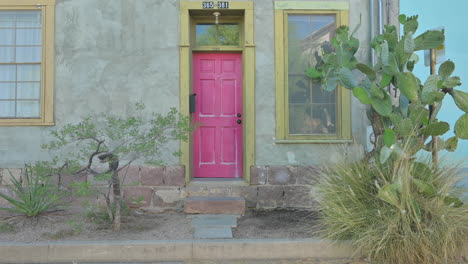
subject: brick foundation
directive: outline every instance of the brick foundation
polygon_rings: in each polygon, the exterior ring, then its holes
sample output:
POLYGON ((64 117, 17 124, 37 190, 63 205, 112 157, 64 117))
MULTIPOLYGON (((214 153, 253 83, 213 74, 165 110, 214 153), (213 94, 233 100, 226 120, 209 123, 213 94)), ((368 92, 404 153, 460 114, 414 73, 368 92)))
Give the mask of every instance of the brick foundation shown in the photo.
MULTIPOLYGON (((320 172, 316 167, 310 166, 256 166, 251 168, 251 182, 249 186, 242 185, 210 184, 205 185, 193 184, 185 185, 185 168, 181 166, 153 167, 144 166, 132 166, 125 170, 121 171, 120 176, 123 180, 123 197, 129 206, 133 208, 144 208, 148 210, 182 210, 184 198, 197 196, 220 197, 243 197, 245 201, 245 206, 249 208, 265 209, 284 208, 311 209, 316 208, 313 185, 320 172)), ((94 182, 92 176, 87 175, 71 176, 66 174, 62 178, 62 183, 65 187, 74 182, 89 181, 97 185, 105 185, 107 182, 94 182)), ((12 177, 6 169, 0 169, 0 191, 7 190, 6 186, 12 177)), ((14 177, 21 177, 21 169, 10 169, 14 177)), ((4 200, 0 198, 0 205, 5 204, 4 200)))

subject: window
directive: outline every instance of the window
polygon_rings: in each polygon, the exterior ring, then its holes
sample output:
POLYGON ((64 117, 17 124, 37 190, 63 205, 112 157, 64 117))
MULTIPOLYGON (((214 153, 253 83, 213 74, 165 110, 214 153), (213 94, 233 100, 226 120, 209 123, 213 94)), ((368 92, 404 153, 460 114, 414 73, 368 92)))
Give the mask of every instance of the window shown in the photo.
POLYGON ((196 46, 211 46, 222 45, 239 46, 240 42, 239 43, 240 29, 239 24, 207 24, 196 24, 196 46))
POLYGON ((330 2, 333 9, 323 9, 323 2, 304 2, 282 1, 275 3, 275 29, 276 69, 277 137, 277 143, 314 142, 321 142, 325 141, 336 142, 350 139, 350 98, 349 91, 340 87, 333 92, 322 90, 319 83, 315 83, 304 74, 308 67, 315 67, 320 58, 323 49, 329 48, 337 26, 347 22, 347 11, 341 10, 348 6, 342 2, 330 2))
MULTIPOLYGON (((190 44, 193 51, 220 51, 224 50, 228 51, 237 50, 241 51, 244 44, 244 25, 243 20, 244 14, 244 10, 219 10, 220 14, 217 20, 213 14, 213 10, 206 10, 190 10, 189 33, 190 44)), ((199 4, 199 2, 192 2, 194 3, 199 4)))
POLYGON ((53 125, 53 92, 54 28, 54 1, 48 0, 37 1, 27 0, 4 0, 0 5, 0 125, 14 126, 27 125, 53 125))

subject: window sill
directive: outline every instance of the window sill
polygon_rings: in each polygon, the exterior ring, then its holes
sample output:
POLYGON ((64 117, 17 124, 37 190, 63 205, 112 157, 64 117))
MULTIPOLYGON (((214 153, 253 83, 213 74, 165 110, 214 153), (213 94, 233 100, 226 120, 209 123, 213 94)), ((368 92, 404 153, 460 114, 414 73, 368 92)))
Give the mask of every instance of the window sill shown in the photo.
POLYGON ((312 139, 308 140, 275 140, 274 143, 277 144, 338 144, 353 143, 353 140, 351 139, 312 139))
POLYGON ((41 122, 33 121, 20 121, 22 122, 15 121, 17 122, 0 121, 0 127, 4 127, 23 126, 55 126, 55 123, 53 122, 47 122, 39 121, 41 122))

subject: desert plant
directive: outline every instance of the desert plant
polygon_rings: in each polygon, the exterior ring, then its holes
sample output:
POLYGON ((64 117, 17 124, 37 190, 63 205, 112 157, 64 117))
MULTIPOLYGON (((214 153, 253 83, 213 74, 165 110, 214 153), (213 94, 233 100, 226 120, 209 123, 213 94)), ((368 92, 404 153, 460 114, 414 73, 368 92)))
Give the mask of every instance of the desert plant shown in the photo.
POLYGON ((15 232, 16 229, 14 225, 9 223, 0 223, 0 233, 10 233, 15 232))
POLYGON ((462 203, 458 197, 461 191, 455 187, 458 170, 451 166, 435 168, 423 162, 417 162, 414 158, 395 157, 393 154, 385 164, 371 163, 365 161, 331 166, 324 174, 318 186, 321 197, 321 213, 322 235, 326 238, 334 240, 350 240, 360 250, 366 252, 371 260, 377 263, 407 264, 426 263, 446 263, 463 248, 468 232, 468 220, 467 205, 462 203))
POLYGON ((0 197, 4 198, 7 202, 13 206, 12 208, 0 208, 0 210, 8 211, 23 214, 30 217, 34 217, 64 204, 65 193, 57 189, 51 182, 52 177, 42 177, 34 173, 30 166, 25 166, 24 172, 21 180, 11 176, 11 182, 10 189, 13 193, 13 197, 0 192, 0 197))
MULTIPOLYGON (((105 198, 108 217, 113 224, 113 230, 120 230, 121 204, 121 181, 119 174, 136 160, 149 164, 158 165, 163 164, 160 157, 164 150, 164 146, 173 140, 187 140, 188 134, 191 129, 189 119, 178 114, 176 110, 172 109, 165 115, 156 113, 148 114, 144 113, 144 105, 136 104, 136 113, 121 117, 114 114, 103 113, 86 117, 77 124, 67 124, 60 129, 52 132, 53 140, 43 146, 45 149, 62 151, 61 156, 65 163, 74 165, 69 167, 77 167, 73 164, 86 164, 72 174, 87 173, 94 175, 95 181, 107 182, 107 187, 105 191, 98 191, 105 198), (103 163, 108 165, 107 170, 95 164, 103 163)), ((91 187, 90 183, 78 184, 80 193, 87 193, 91 187)), ((176 151, 174 155, 180 155, 176 151)))
POLYGON ((458 139, 468 139, 468 94, 454 88, 461 85, 459 77, 451 76, 455 68, 455 64, 450 60, 443 63, 439 68, 438 74, 431 75, 423 82, 411 72, 419 59, 414 52, 419 50, 434 49, 442 45, 445 37, 443 31, 428 31, 416 37, 413 37, 418 27, 417 16, 408 17, 401 15, 399 19, 404 28, 402 37, 398 35, 396 25, 386 25, 383 33, 376 36, 370 44, 378 58, 375 64, 369 64, 359 61, 355 56, 360 44, 358 39, 353 36, 345 26, 338 28, 331 44, 324 46, 322 54, 316 54, 319 63, 306 71, 307 75, 314 80, 322 83, 322 87, 328 91, 333 91, 339 83, 346 88, 352 90, 353 94, 361 103, 370 105, 368 115, 373 129, 374 139, 374 149, 372 153, 380 154, 380 159, 383 163, 395 147, 402 149, 402 145, 408 146, 405 150, 412 154, 424 149, 435 153, 442 149, 454 152, 457 147, 458 139), (431 137, 435 138, 446 133, 450 130, 450 125, 446 122, 438 120, 437 115, 442 106, 442 102, 447 94, 452 96, 457 106, 465 113, 458 120, 455 125, 455 136, 445 140, 433 140, 425 145, 426 141, 431 137), (357 81, 353 71, 362 73, 361 80, 357 81))
POLYGON ((386 25, 383 34, 377 35, 370 43, 377 56, 376 64, 360 63, 355 55, 359 47, 359 40, 354 37, 347 27, 340 27, 332 41, 318 57, 318 64, 306 71, 309 77, 322 83, 322 88, 332 92, 339 84, 352 90, 353 94, 361 103, 370 105, 368 115, 374 134, 373 149, 361 162, 330 166, 325 172, 318 186, 321 195, 321 219, 324 237, 335 240, 349 239, 358 249, 366 251, 370 258, 381 263, 447 263, 463 246, 468 233, 468 207, 458 198, 456 184, 457 170, 452 166, 438 166, 437 155, 440 150, 455 151, 459 139, 468 139, 468 94, 454 88, 461 85, 460 78, 452 75, 455 65, 452 61, 446 61, 439 68, 439 72, 428 77, 424 83, 411 72, 419 59, 413 51, 438 48, 444 41, 444 31, 428 31, 416 37, 412 37, 418 27, 417 16, 409 17, 402 15, 399 20, 404 27, 403 36, 399 37, 396 26, 386 25), (454 131, 456 135, 445 141, 437 138, 450 130, 449 124, 438 120, 437 115, 447 94, 451 95, 459 108, 466 113, 457 120, 454 131), (415 156, 421 149, 433 152, 433 161, 417 162, 415 156), (352 72, 361 73, 359 82, 352 72))

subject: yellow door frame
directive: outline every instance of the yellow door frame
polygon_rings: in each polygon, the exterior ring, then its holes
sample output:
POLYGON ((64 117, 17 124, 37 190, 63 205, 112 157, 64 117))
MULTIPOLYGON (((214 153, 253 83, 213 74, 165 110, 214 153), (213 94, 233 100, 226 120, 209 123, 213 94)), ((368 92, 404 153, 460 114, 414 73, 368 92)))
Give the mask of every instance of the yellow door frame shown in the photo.
MULTIPOLYGON (((243 19, 244 30, 241 38, 242 42, 239 48, 231 51, 242 51, 243 69, 243 140, 243 179, 246 183, 250 183, 250 169, 255 163, 255 55, 254 32, 254 24, 253 1, 229 1, 229 9, 234 10, 242 10, 244 14, 243 19)), ((185 115, 189 115, 189 96, 192 90, 192 54, 194 50, 191 40, 191 22, 190 11, 195 10, 207 10, 202 8, 203 1, 180 1, 180 63, 179 67, 180 71, 180 112, 185 115)), ((180 148, 181 154, 179 163, 185 167, 186 184, 190 182, 192 178, 192 140, 190 136, 188 142, 180 141, 180 148)), ((212 49, 203 49, 206 51, 218 52, 223 49, 216 47, 212 47, 212 49)), ((215 5, 213 9, 217 9, 217 1, 213 1, 215 5)))

